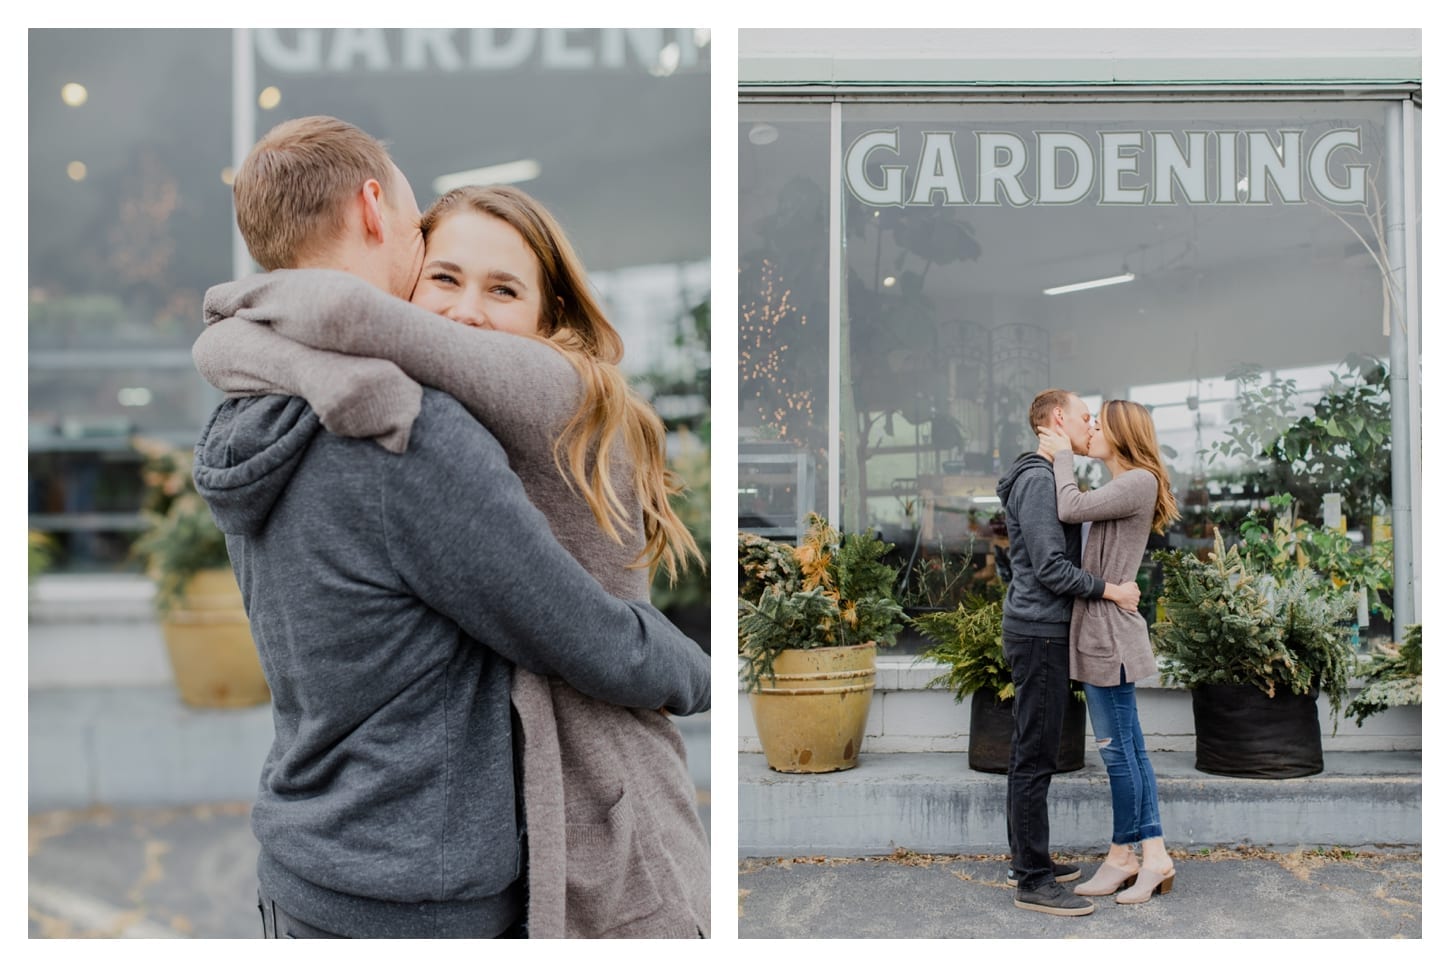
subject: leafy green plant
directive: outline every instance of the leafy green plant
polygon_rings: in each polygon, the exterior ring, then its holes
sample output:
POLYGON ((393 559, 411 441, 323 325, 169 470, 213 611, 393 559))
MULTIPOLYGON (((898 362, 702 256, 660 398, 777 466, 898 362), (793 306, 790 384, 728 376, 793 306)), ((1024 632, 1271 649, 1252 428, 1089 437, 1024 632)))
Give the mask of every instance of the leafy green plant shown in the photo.
MULTIPOLYGON (((961 602, 955 610, 928 613, 911 618, 911 624, 935 643, 921 655, 921 660, 932 660, 947 666, 947 671, 930 681, 928 687, 948 686, 952 691, 958 704, 977 691, 989 692, 999 701, 1008 701, 1016 695, 1002 640, 1002 606, 1006 585, 995 581, 961 602)), ((1073 694, 1080 699, 1085 697, 1081 685, 1075 682, 1072 687, 1073 694)))
POLYGON ((864 534, 841 534, 813 513, 802 541, 794 548, 749 534, 740 533, 738 553, 741 581, 737 617, 739 651, 747 660, 741 676, 750 691, 759 690, 762 676, 774 680, 774 658, 783 650, 875 643, 879 647, 892 647, 906 617, 891 592, 896 570, 882 560, 891 546, 864 534))
POLYGON ((1388 619, 1392 617, 1392 608, 1385 597, 1393 592, 1393 542, 1383 541, 1369 545, 1358 543, 1340 530, 1297 520, 1292 525, 1287 518, 1292 513, 1293 497, 1283 493, 1268 498, 1270 521, 1267 525, 1258 515, 1249 514, 1238 526, 1243 556, 1265 571, 1281 574, 1305 565, 1329 579, 1329 586, 1335 589, 1347 585, 1351 590, 1365 589, 1370 610, 1388 619))
POLYGON ((1365 718, 1389 708, 1421 704, 1423 679, 1421 645, 1421 624, 1407 626, 1403 643, 1382 646, 1366 661, 1364 670, 1365 686, 1346 709, 1346 715, 1354 717, 1357 725, 1362 725, 1365 718))
POLYGON ((948 666, 948 670, 930 681, 929 687, 945 686, 951 688, 958 703, 977 691, 989 691, 1002 701, 1012 698, 1015 692, 1002 644, 1002 585, 994 585, 995 591, 962 601, 955 610, 929 613, 912 618, 910 623, 935 643, 921 655, 923 660, 932 660, 948 666))
POLYGON ((157 440, 134 438, 131 445, 144 456, 142 478, 144 487, 142 511, 150 525, 132 545, 132 553, 143 560, 147 573, 157 581, 157 607, 164 615, 178 604, 183 586, 199 571, 230 566, 224 536, 217 527, 206 504, 196 490, 192 476, 192 453, 190 449, 178 448, 157 440))
POLYGON ((1271 572, 1245 556, 1237 545, 1226 550, 1221 534, 1215 528, 1213 549, 1205 562, 1182 550, 1158 551, 1154 556, 1164 569, 1163 619, 1153 625, 1155 650, 1161 658, 1160 669, 1165 682, 1187 688, 1211 684, 1250 684, 1272 698, 1280 688, 1305 696, 1318 687, 1327 695, 1336 725, 1355 658, 1342 625, 1356 607, 1352 594, 1335 590, 1327 579, 1306 567, 1271 572))
POLYGON ((1238 383, 1237 398, 1238 414, 1229 427, 1226 439, 1214 444, 1208 454, 1210 462, 1222 457, 1245 464, 1244 483, 1264 493, 1290 493, 1301 506, 1316 508, 1324 493, 1342 493, 1344 511, 1353 526, 1363 524, 1390 500, 1390 411, 1389 372, 1384 363, 1373 357, 1355 354, 1347 357, 1331 375, 1332 385, 1307 414, 1296 417, 1298 389, 1295 380, 1276 377, 1265 382, 1262 370, 1249 365, 1227 374, 1238 383))

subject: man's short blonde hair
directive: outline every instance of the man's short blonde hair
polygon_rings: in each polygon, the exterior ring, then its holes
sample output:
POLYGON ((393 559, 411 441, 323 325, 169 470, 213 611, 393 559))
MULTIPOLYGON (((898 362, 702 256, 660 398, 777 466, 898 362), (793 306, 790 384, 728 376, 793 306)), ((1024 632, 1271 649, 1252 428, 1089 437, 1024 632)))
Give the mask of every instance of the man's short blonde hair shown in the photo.
POLYGON ((392 163, 384 144, 353 125, 329 116, 311 116, 285 121, 273 128, 255 144, 234 177, 233 190, 238 227, 252 257, 265 270, 294 267, 304 258, 341 237, 345 223, 344 202, 369 179, 376 179, 386 188, 392 188, 392 163))
POLYGON ((1036 396, 1030 405, 1028 417, 1029 427, 1035 436, 1038 427, 1049 426, 1052 410, 1057 407, 1061 407, 1066 411, 1071 400, 1075 394, 1066 390, 1053 388, 1043 391, 1036 396))

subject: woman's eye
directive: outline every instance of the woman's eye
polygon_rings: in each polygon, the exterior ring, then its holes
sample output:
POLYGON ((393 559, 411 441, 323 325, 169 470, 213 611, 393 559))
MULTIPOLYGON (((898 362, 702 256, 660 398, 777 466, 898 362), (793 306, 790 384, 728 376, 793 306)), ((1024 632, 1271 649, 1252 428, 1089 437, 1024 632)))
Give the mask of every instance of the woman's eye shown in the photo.
POLYGON ((493 291, 498 294, 511 298, 516 297, 516 291, 511 287, 503 285, 499 285, 494 287, 493 291))
POLYGON ((430 280, 444 284, 453 285, 457 284, 456 279, 448 273, 435 273, 430 276, 430 280))

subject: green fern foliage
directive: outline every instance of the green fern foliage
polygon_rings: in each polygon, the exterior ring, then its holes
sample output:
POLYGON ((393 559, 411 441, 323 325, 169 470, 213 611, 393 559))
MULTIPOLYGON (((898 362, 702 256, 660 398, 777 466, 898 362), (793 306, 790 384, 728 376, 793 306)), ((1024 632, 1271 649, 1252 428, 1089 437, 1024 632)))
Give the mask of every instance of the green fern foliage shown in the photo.
POLYGON ((931 612, 913 617, 912 624, 935 643, 921 657, 948 665, 948 670, 931 681, 928 687, 944 686, 951 689, 958 704, 977 691, 989 691, 1002 701, 1012 698, 1015 693, 1010 670, 1003 651, 1002 634, 1002 605, 1000 593, 996 597, 978 596, 963 600, 955 610, 931 612))

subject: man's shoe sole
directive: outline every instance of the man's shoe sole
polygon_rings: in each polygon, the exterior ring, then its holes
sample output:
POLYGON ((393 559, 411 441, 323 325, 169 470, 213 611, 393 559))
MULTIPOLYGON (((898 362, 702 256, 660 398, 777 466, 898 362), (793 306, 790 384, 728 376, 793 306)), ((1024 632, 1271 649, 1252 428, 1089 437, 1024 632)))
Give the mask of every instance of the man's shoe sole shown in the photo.
POLYGON ((1014 899, 1014 905, 1018 908, 1061 916, 1079 916, 1091 914, 1095 911, 1095 905, 1091 904, 1078 908, 1066 908, 1032 903, 1014 899))

